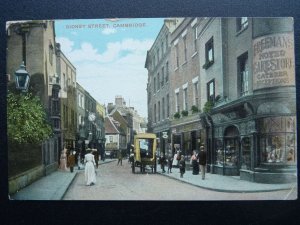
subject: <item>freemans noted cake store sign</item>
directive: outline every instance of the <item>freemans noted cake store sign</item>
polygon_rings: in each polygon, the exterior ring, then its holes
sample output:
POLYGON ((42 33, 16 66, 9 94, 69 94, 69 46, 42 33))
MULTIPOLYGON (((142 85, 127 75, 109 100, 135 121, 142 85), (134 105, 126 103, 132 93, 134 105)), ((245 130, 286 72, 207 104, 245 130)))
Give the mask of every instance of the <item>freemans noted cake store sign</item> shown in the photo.
POLYGON ((253 40, 253 90, 258 89, 278 86, 282 86, 295 85, 295 70, 294 47, 294 42, 293 33, 283 33, 279 34, 276 34, 265 36, 253 40))

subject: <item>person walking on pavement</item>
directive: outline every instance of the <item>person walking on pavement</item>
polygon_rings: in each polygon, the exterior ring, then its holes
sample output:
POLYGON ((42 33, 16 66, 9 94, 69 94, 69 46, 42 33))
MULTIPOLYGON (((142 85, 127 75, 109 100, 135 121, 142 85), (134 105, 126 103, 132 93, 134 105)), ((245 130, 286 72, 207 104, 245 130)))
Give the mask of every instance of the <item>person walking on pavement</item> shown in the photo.
POLYGON ((59 168, 62 170, 67 170, 66 163, 67 165, 66 158, 66 149, 65 148, 61 151, 60 162, 59 168))
POLYGON ((180 176, 182 179, 183 177, 184 172, 185 174, 185 166, 186 168, 185 161, 184 157, 185 159, 184 155, 182 155, 180 161, 179 162, 180 176))
POLYGON ((85 181, 87 186, 90 186, 96 184, 96 178, 95 167, 96 163, 95 162, 94 155, 92 154, 90 149, 89 149, 86 154, 84 159, 85 167, 85 181))
POLYGON ((95 162, 96 164, 96 168, 98 168, 99 154, 97 149, 95 150, 94 150, 92 154, 94 155, 95 162))
POLYGON ((173 158, 171 155, 169 155, 168 160, 168 173, 172 173, 172 170, 171 172, 172 168, 173 158))
POLYGON ((200 151, 198 155, 199 161, 200 169, 202 176, 202 180, 206 179, 205 178, 206 162, 206 149, 205 151, 204 146, 200 146, 200 151))
POLYGON ((163 154, 160 158, 160 162, 162 171, 162 173, 165 173, 165 165, 166 159, 164 155, 163 154))
POLYGON ((193 170, 192 174, 194 175, 198 175, 199 173, 199 165, 197 160, 198 160, 196 155, 196 151, 194 149, 193 154, 191 158, 191 162, 193 170))
POLYGON ((75 151, 71 151, 69 156, 68 157, 68 164, 70 168, 70 172, 73 172, 75 164, 75 154, 76 152, 75 151))
POLYGON ((123 159, 122 155, 122 151, 120 149, 118 152, 118 161, 117 165, 119 165, 119 162, 122 167, 122 157, 123 159))

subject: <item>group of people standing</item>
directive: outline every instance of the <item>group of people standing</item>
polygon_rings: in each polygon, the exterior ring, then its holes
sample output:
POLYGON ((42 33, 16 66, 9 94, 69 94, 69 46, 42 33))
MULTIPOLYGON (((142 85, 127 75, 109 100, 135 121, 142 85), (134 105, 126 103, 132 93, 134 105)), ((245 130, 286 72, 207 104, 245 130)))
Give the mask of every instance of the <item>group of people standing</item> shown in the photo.
MULTIPOLYGON (((165 156, 161 156, 160 158, 160 162, 161 168, 163 173, 165 173, 165 165, 167 162, 168 169, 168 173, 172 173, 172 168, 174 167, 179 168, 180 172, 180 177, 183 178, 183 174, 185 173, 186 169, 185 156, 181 154, 180 150, 177 149, 177 150, 173 157, 170 155, 166 160, 165 156)), ((198 175, 200 170, 201 172, 203 181, 205 179, 206 161, 206 151, 204 147, 205 146, 200 146, 200 150, 198 154, 194 149, 192 157, 191 158, 191 162, 193 170, 192 173, 194 175, 198 175)))

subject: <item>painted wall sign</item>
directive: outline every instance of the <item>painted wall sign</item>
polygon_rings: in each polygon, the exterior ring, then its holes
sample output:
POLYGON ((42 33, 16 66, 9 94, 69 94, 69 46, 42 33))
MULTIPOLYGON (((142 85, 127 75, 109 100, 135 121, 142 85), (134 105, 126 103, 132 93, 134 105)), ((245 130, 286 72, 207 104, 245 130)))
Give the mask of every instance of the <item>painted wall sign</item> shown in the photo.
POLYGON ((278 34, 269 35, 257 38, 253 40, 253 90, 258 89, 279 86, 284 86, 295 85, 295 71, 294 42, 294 38, 292 33, 284 33, 278 34))

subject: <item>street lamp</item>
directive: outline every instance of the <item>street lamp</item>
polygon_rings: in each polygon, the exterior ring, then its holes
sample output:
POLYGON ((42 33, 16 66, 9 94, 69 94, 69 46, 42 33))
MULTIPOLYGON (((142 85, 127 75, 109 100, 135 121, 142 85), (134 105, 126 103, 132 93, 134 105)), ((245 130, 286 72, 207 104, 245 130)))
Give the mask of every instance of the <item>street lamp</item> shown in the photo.
POLYGON ((15 73, 16 89, 21 90, 23 92, 27 92, 28 87, 29 83, 30 77, 29 73, 24 69, 26 68, 23 61, 19 68, 15 73))

